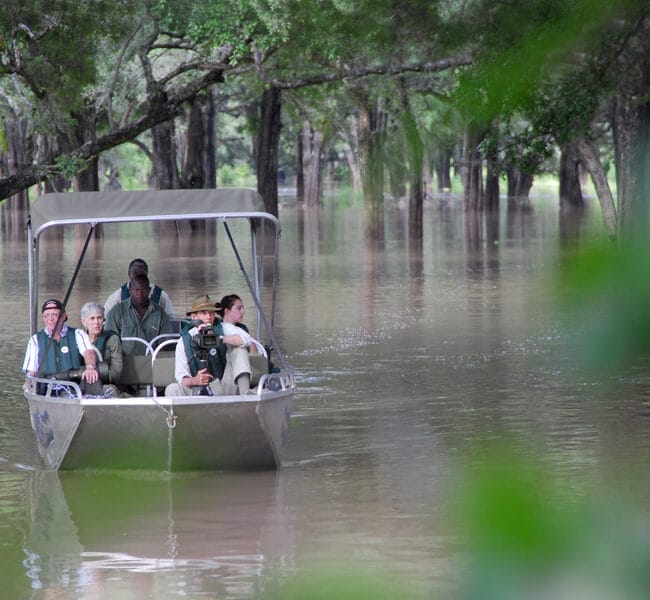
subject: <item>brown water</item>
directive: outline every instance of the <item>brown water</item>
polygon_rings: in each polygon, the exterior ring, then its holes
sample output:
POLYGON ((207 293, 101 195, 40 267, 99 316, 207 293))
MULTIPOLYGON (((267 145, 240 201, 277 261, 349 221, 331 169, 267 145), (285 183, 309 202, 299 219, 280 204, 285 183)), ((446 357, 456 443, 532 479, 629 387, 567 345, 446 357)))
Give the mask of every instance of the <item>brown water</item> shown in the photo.
MULTIPOLYGON (((277 336, 298 376, 284 467, 279 473, 242 474, 44 473, 36 452, 21 388, 20 370, 28 334, 26 252, 22 221, 3 216, 0 269, 0 297, 5 335, 0 351, 0 557, 6 598, 267 598, 272 587, 324 564, 332 572, 345 567, 411 583, 427 597, 443 597, 458 585, 460 563, 457 535, 448 517, 458 479, 468 462, 480 462, 484 443, 507 445, 515 454, 536 454, 553 474, 577 490, 628 471, 647 473, 650 424, 647 371, 587 378, 568 344, 567 327, 575 316, 560 307, 549 274, 570 246, 598 223, 593 215, 571 231, 560 229, 556 201, 540 199, 525 208, 506 210, 477 237, 455 201, 437 201, 425 209, 425 243, 409 244, 406 214, 396 209, 387 211, 385 238, 381 243, 364 241, 363 212, 351 207, 307 213, 288 204, 280 211, 283 230, 277 336)), ((194 293, 205 290, 216 299, 226 292, 245 292, 237 268, 229 264, 223 234, 216 245, 198 236, 134 225, 121 232, 109 227, 89 256, 68 306, 72 324, 78 324, 78 308, 87 300, 101 301, 124 280, 128 262, 137 255, 149 261, 151 278, 169 291, 180 313, 194 293), (216 258, 206 262, 196 257, 205 254, 216 258)), ((83 234, 48 240, 41 296, 63 296, 83 234)))

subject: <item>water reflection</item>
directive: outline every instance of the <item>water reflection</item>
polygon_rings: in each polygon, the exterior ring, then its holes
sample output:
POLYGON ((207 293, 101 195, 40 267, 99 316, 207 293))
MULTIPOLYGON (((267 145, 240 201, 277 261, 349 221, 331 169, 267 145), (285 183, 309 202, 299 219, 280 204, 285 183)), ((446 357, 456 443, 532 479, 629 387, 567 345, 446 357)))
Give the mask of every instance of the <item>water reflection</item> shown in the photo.
POLYGON ((277 560, 291 560, 291 534, 277 499, 282 495, 281 476, 275 473, 174 476, 167 478, 157 475, 35 472, 27 474, 27 496, 30 526, 26 541, 25 571, 33 589, 54 591, 78 588, 100 592, 101 597, 151 597, 173 572, 173 582, 168 589, 170 595, 212 594, 234 598, 250 597, 258 579, 277 560))

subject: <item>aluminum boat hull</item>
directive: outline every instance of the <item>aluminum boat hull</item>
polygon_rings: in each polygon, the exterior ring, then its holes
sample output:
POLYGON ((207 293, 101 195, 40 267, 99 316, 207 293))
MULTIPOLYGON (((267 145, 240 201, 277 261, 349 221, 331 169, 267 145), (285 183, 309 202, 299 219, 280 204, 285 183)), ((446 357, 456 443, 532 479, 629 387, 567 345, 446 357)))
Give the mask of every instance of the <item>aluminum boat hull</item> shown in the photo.
POLYGON ((276 469, 280 467, 291 411, 292 389, 241 396, 213 396, 109 399, 48 397, 25 392, 39 452, 48 469, 129 469, 171 471, 218 470, 253 470, 276 469))

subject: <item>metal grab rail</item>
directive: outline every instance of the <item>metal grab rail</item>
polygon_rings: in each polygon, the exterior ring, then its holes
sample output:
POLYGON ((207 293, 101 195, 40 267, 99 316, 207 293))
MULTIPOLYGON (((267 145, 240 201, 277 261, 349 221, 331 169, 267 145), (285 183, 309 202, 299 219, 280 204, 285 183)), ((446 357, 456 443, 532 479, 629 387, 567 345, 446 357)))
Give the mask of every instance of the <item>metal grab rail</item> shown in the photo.
POLYGON ((60 386, 67 389, 71 387, 71 391, 68 391, 68 397, 80 400, 82 399, 83 395, 79 386, 76 382, 68 380, 63 380, 51 378, 35 377, 26 374, 26 386, 26 390, 35 395, 51 398, 57 397, 56 396, 52 396, 53 386, 60 386), (37 394, 36 387, 40 383, 47 385, 46 394, 37 394))

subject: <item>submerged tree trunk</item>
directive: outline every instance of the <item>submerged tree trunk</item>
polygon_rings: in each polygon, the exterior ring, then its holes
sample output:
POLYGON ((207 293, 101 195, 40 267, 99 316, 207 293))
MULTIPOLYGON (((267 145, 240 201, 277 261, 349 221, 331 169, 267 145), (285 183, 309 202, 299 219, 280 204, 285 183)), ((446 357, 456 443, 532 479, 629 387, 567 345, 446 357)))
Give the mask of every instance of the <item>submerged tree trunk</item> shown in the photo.
POLYGON ((577 208, 583 207, 584 201, 581 188, 579 171, 580 167, 580 159, 577 150, 573 145, 570 144, 561 148, 559 175, 559 193, 561 206, 577 208))
POLYGON ((357 124, 357 136, 359 143, 359 160, 366 217, 366 236, 372 239, 378 239, 383 238, 384 227, 383 218, 383 197, 384 171, 383 148, 386 132, 387 115, 375 104, 364 98, 359 107, 359 112, 357 124))
MULTIPOLYGON (((28 134, 28 121, 25 117, 18 118, 15 114, 11 114, 10 118, 4 119, 0 126, 4 126, 4 131, 7 145, 6 159, 2 161, 2 177, 13 175, 32 163, 34 154, 33 139, 28 134)), ((28 189, 23 189, 10 198, 12 207, 27 209, 29 196, 28 189)))
POLYGON ((414 238, 423 238, 423 217, 424 189, 423 178, 424 146, 420 137, 417 124, 407 96, 405 85, 402 81, 401 91, 402 109, 402 121, 406 139, 409 173, 409 228, 410 236, 414 238))
POLYGON ((342 148, 350 173, 350 184, 353 189, 358 190, 362 189, 361 176, 357 148, 358 150, 358 142, 356 136, 357 131, 353 129, 350 131, 345 131, 340 134, 343 141, 342 144, 342 148))
POLYGON ((499 210, 500 191, 497 158, 494 153, 490 152, 487 156, 486 183, 485 190, 484 205, 487 210, 499 210))
POLYGON ((451 191, 451 166, 452 150, 444 147, 438 147, 436 150, 434 160, 434 170, 436 175, 438 192, 451 191))
POLYGON ((257 137, 256 154, 257 191, 262 197, 267 211, 276 216, 278 215, 278 161, 279 143, 281 128, 281 90, 275 87, 271 87, 264 90, 261 101, 259 118, 260 122, 259 131, 257 137))
POLYGON ((523 171, 514 166, 509 166, 506 170, 508 185, 508 197, 514 199, 527 199, 533 184, 534 176, 532 173, 523 171))
POLYGON ((466 211, 473 211, 482 210, 483 206, 483 179, 482 175, 483 157, 479 148, 480 142, 484 139, 485 131, 475 126, 467 126, 465 134, 465 166, 463 179, 464 185, 464 207, 466 211))
POLYGON ((305 120, 303 124, 301 139, 302 157, 303 193, 302 197, 304 202, 309 206, 320 205, 322 200, 322 185, 323 159, 322 155, 323 139, 321 132, 315 130, 309 121, 305 120))

